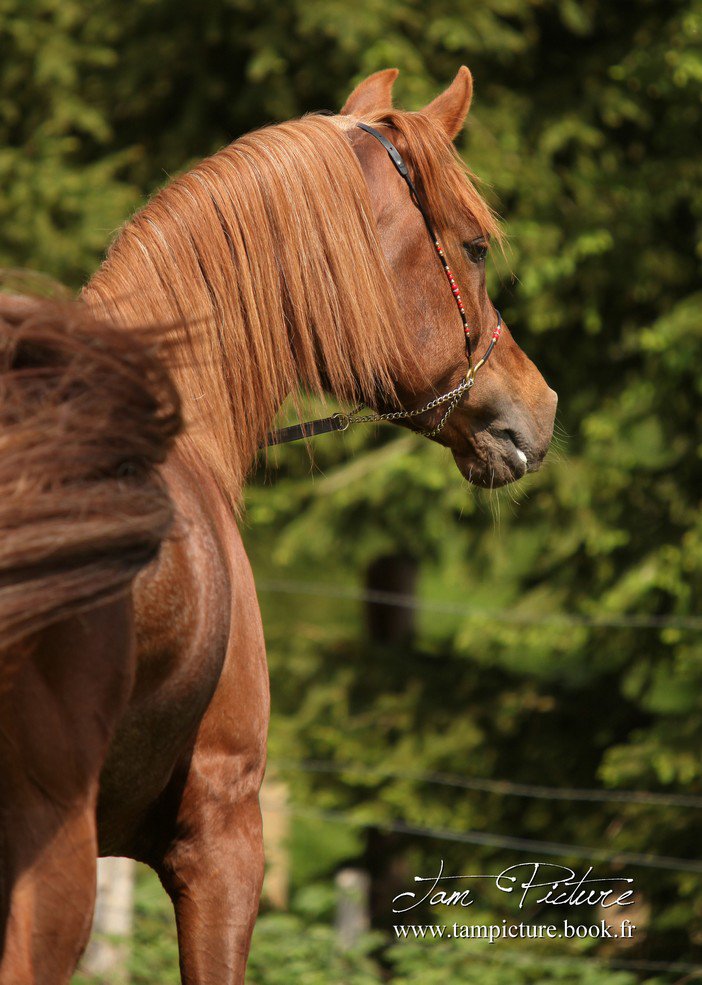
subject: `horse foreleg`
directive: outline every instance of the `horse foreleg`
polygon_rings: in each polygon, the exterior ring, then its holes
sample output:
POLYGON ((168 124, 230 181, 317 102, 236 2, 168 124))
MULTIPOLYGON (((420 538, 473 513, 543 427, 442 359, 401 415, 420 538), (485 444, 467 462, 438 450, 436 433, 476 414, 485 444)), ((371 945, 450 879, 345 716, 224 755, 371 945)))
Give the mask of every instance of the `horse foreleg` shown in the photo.
POLYGON ((5 911, 4 944, 0 961, 0 985, 62 985, 69 981, 88 938, 95 899, 96 859, 97 848, 94 801, 73 806, 65 811, 41 796, 27 796, 19 799, 23 808, 22 816, 10 831, 3 832, 2 868, 9 887, 2 905, 5 911))
POLYGON ((233 539, 235 577, 232 595, 231 636, 215 692, 203 718, 190 757, 171 784, 173 836, 157 868, 176 908, 182 976, 185 985, 238 985, 242 983, 262 885, 264 865, 261 818, 258 797, 265 766, 265 753, 269 711, 268 674, 259 608, 249 564, 239 538, 233 539))
POLYGON ((257 790, 251 790, 237 801, 220 788, 215 794, 217 763, 212 763, 213 773, 200 774, 191 784, 209 799, 205 807, 199 802, 191 812, 186 802, 192 799, 187 795, 178 821, 185 826, 183 833, 170 848, 160 867, 160 875, 175 907, 183 985, 240 985, 244 980, 247 959, 256 916, 263 877, 263 852, 261 819, 257 790))
POLYGON ((34 639, 25 653, 7 655, 9 674, 0 693, 0 985, 63 985, 69 981, 88 938, 95 896, 97 842, 95 810, 100 772, 112 733, 131 686, 134 647, 131 602, 122 600, 51 626, 34 639))

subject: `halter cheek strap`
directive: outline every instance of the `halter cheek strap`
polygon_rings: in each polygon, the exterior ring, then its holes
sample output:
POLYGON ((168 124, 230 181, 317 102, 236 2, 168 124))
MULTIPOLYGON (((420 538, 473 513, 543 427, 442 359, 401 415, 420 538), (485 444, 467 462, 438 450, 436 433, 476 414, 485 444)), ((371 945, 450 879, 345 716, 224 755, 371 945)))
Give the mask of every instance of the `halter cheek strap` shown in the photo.
POLYGON ((474 376, 478 369, 484 364, 491 354, 501 334, 502 321, 500 312, 496 308, 497 321, 489 346, 477 365, 473 366, 470 328, 459 289, 445 256, 444 252, 430 218, 419 196, 406 164, 396 147, 380 131, 369 125, 360 122, 357 127, 370 134, 384 147, 397 171, 407 184, 414 203, 420 212, 450 285, 461 319, 466 342, 466 349, 469 366, 468 374, 474 376))
POLYGON ((416 187, 409 174, 408 167, 396 147, 381 132, 367 124, 357 123, 358 128, 370 134, 384 147, 396 169, 408 186, 413 202, 421 214, 450 285, 461 318, 466 344, 466 351, 469 367, 469 374, 473 375, 470 329, 459 289, 450 268, 430 218, 418 194, 416 187))
POLYGON ((468 367, 465 378, 453 389, 435 398, 419 408, 385 413, 358 414, 359 406, 347 414, 337 413, 328 417, 294 425, 270 432, 263 443, 262 447, 289 442, 332 431, 344 431, 352 424, 412 419, 437 408, 445 406, 445 412, 432 430, 416 429, 420 434, 434 438, 440 432, 462 398, 474 385, 475 375, 490 356, 500 336, 502 324, 501 314, 497 310, 497 323, 486 352, 474 366, 469 325, 460 292, 428 213, 419 196, 406 164, 396 147, 380 131, 365 123, 357 123, 358 127, 379 141, 388 154, 395 168, 408 186, 413 202, 420 212, 452 291, 460 316, 464 334, 468 367))

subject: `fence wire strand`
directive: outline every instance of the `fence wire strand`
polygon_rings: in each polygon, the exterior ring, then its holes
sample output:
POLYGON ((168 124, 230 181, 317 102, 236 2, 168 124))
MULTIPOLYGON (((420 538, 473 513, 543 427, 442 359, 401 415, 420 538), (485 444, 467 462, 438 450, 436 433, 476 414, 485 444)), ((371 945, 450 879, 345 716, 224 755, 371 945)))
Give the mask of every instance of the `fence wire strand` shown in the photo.
POLYGON ((660 616, 644 614, 610 614, 601 616, 570 613, 548 615, 527 613, 512 609, 490 610, 467 606, 463 603, 449 600, 420 599, 410 594, 386 591, 358 589, 346 586, 280 579, 258 579, 256 583, 258 591, 268 594, 287 594, 367 603, 456 616, 483 621, 495 621, 520 626, 551 626, 555 628, 571 628, 672 629, 698 632, 702 630, 702 616, 660 616))
POLYGON ((648 791, 616 790, 611 791, 582 788, 553 787, 474 777, 467 777, 441 772, 400 771, 381 767, 368 767, 361 765, 333 763, 321 760, 281 760, 272 761, 273 768, 289 772, 358 776, 368 778, 400 780, 507 796, 553 801, 625 804, 692 809, 702 809, 702 796, 648 791))

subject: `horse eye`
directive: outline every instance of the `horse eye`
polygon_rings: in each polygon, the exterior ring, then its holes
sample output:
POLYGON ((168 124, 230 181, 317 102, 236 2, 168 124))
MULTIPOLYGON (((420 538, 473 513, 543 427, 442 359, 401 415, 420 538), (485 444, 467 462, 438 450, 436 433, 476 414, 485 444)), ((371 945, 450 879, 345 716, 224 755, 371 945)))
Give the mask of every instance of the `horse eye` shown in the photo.
POLYGON ((463 248, 470 260, 476 264, 485 261, 489 248, 484 239, 480 238, 472 241, 463 243, 463 248))

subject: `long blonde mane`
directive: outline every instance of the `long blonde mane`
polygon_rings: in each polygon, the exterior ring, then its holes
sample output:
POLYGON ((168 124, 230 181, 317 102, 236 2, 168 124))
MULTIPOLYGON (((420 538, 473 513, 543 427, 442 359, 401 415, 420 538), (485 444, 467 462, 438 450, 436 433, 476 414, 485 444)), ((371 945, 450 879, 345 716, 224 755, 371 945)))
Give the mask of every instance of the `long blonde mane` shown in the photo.
POLYGON ((187 324, 193 328, 193 353, 174 370, 185 411, 188 445, 206 460, 222 489, 234 502, 258 445, 282 401, 298 384, 318 393, 325 388, 350 401, 393 393, 392 379, 407 356, 408 345, 389 272, 377 236, 365 180, 345 134, 328 119, 310 117, 249 134, 205 161, 159 193, 120 233, 103 266, 83 292, 86 302, 125 324, 187 324))
MULTIPOLYGON (((383 255, 363 173, 345 132, 350 120, 312 116, 245 135, 163 189, 120 233, 98 273, 84 290, 84 299, 102 314, 130 326, 158 322, 193 328, 192 353, 174 369, 188 425, 183 445, 209 465, 220 487, 234 504, 260 442, 284 398, 299 385, 316 393, 327 389, 346 401, 395 400, 393 383, 412 359, 411 336, 396 299, 397 287, 383 255)), ((466 181, 454 160, 448 160, 457 180, 466 181)))

